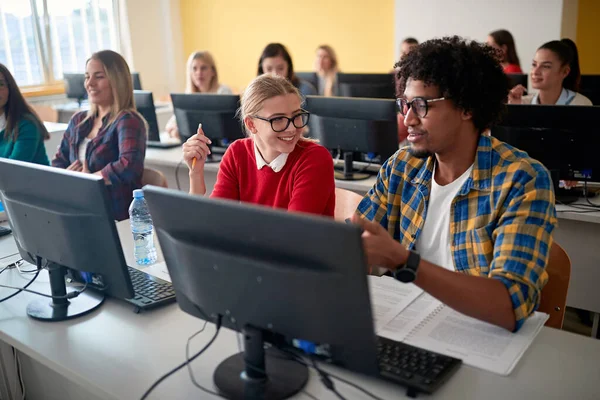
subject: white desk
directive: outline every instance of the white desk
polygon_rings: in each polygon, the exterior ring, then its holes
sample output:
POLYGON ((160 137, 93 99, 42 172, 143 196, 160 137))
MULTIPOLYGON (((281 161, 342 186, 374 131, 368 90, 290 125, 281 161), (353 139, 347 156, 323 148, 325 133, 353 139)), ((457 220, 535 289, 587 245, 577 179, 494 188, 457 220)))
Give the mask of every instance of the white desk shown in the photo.
POLYGON ((44 122, 44 125, 48 131, 51 139, 46 140, 44 143, 47 155, 50 161, 53 159, 62 140, 64 133, 67 128, 68 124, 64 123, 44 122))
MULTIPOLYGON (((110 298, 97 310, 87 316, 73 320, 55 323, 44 323, 28 318, 25 313, 26 304, 36 296, 22 293, 0 305, 0 340, 13 346, 20 352, 25 384, 29 400, 78 399, 138 399, 149 386, 161 375, 184 360, 186 339, 203 325, 201 321, 185 314, 175 305, 136 315, 129 304, 110 298)), ((501 399, 512 398, 545 399, 555 398, 598 399, 597 380, 600 373, 600 341, 544 327, 541 333, 510 376, 503 377, 465 366, 431 398, 436 399, 501 399)), ((213 389, 212 374, 219 362, 238 351, 235 333, 224 328, 210 349, 192 364, 197 380, 205 386, 213 389)), ((186 370, 182 370, 165 381, 153 392, 152 399, 171 399, 210 398, 192 385, 186 370)), ((345 371, 333 366, 325 368, 366 388, 384 399, 404 398, 404 388, 392 384, 345 371)), ((334 399, 312 371, 306 391, 320 399, 334 399)), ((337 382, 336 387, 349 399, 367 400, 368 396, 337 382)), ((1 281, 7 284, 23 285, 26 281, 13 270, 0 275, 1 281)), ((0 239, 0 257, 16 249, 11 236, 0 239)), ((207 342, 214 331, 211 325, 195 341, 192 351, 196 351, 207 342)), ((132 246, 127 221, 118 224, 124 246, 132 246)), ((41 276, 30 288, 48 292, 47 276, 41 276)), ((131 247, 125 249, 126 256, 131 259, 131 247)), ((307 395, 299 394, 296 399, 308 399, 307 395)), ((0 297, 8 293, 6 289, 0 289, 0 297)))

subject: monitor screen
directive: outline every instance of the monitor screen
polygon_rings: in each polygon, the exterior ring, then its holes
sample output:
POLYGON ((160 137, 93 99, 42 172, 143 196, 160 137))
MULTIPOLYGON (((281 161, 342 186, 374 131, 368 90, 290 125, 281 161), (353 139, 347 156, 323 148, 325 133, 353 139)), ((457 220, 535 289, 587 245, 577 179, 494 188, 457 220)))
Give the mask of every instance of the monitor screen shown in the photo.
POLYGON ((395 81, 394 74, 390 73, 386 74, 354 74, 338 73, 337 77, 340 91, 340 96, 346 97, 377 98, 392 99, 396 97, 395 92, 395 81))
POLYGON ((148 124, 148 139, 151 141, 160 141, 160 134, 152 92, 148 91, 134 90, 134 99, 137 111, 144 117, 148 124))

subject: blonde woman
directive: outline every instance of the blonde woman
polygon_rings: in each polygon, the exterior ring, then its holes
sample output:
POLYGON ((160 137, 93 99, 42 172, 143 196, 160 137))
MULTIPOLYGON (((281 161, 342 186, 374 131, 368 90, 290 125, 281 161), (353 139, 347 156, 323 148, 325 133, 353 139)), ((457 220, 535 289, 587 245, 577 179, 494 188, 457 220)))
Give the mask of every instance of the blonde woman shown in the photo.
POLYGON ((147 124, 135 109, 131 76, 128 65, 121 55, 108 49, 93 54, 86 63, 85 86, 89 98, 90 110, 76 113, 70 121, 52 165, 59 168, 87 173, 92 173, 103 177, 108 187, 115 219, 119 220, 128 219, 128 207, 132 199, 132 191, 141 187, 146 145, 147 124))
MULTIPOLYGON (((335 203, 335 189, 332 158, 327 149, 303 137, 304 127, 308 124, 309 113, 301 108, 301 95, 297 88, 285 77, 268 74, 255 78, 244 91, 239 112, 240 119, 249 137, 235 141, 230 145, 222 159, 212 197, 242 201, 272 207, 333 217, 335 203)), ((183 146, 184 158, 189 168, 190 193, 204 195, 206 191, 204 176, 204 162, 210 151, 208 147, 210 141, 199 128, 197 134, 188 139, 183 146), (194 157, 197 161, 192 166, 194 157)))
MULTIPOLYGON (((186 84, 185 93, 193 93, 232 94, 231 89, 227 86, 219 83, 217 68, 213 56, 207 51, 199 51, 191 54, 188 59, 186 69, 186 84)), ((175 117, 174 115, 169 120, 165 128, 171 138, 179 138, 179 133, 175 117)))
POLYGON ((318 91, 319 95, 328 96, 335 96, 339 93, 337 82, 337 73, 339 72, 337 56, 332 47, 328 45, 322 45, 317 48, 315 63, 315 69, 318 79, 318 91))

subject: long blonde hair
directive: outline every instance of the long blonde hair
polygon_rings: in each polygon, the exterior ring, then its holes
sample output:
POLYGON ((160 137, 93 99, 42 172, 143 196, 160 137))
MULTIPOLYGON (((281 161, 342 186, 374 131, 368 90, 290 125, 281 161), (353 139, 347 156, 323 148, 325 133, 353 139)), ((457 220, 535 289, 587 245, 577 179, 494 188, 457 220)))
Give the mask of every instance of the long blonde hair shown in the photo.
POLYGON ((332 47, 328 45, 320 45, 316 50, 323 50, 328 53, 328 55, 331 60, 331 70, 327 73, 324 76, 325 85, 323 93, 324 96, 333 96, 333 87, 335 84, 337 77, 337 73, 339 72, 337 55, 332 47))
MULTIPOLYGON (((121 55, 111 50, 103 50, 92 54, 92 55, 86 62, 86 67, 90 60, 96 60, 101 63, 111 86, 113 100, 109 114, 109 118, 108 125, 112 124, 122 112, 126 111, 136 114, 144 121, 143 117, 136 111, 133 93, 133 85, 130 70, 126 61, 121 55)), ((95 118, 98 114, 98 106, 90 102, 90 108, 85 119, 80 124, 80 125, 89 119, 95 118)))
MULTIPOLYGON (((245 121, 246 117, 251 117, 257 114, 262 109, 264 104, 268 99, 278 96, 290 94, 296 95, 302 104, 304 100, 298 89, 285 77, 277 76, 269 74, 263 74, 251 81, 244 91, 240 101, 241 105, 237 113, 243 128, 249 137, 251 133, 246 125, 245 121)), ((313 140, 301 137, 301 140, 313 140)))
POLYGON ((214 59, 210 52, 206 51, 198 51, 191 54, 188 59, 186 67, 186 84, 185 93, 200 93, 200 89, 193 83, 191 75, 192 73, 192 64, 194 60, 198 59, 209 65, 212 69, 214 75, 210 82, 209 89, 207 93, 213 93, 218 91, 219 85, 218 73, 214 59))

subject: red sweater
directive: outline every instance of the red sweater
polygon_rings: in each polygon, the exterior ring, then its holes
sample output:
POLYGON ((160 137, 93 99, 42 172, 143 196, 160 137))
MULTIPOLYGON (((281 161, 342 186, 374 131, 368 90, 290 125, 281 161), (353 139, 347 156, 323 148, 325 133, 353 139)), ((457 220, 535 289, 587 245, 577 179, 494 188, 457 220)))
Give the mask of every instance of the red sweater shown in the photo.
POLYGON ((289 155, 283 169, 276 173, 267 165, 258 171, 254 148, 254 144, 251 138, 237 140, 230 145, 223 157, 219 169, 215 186, 210 197, 232 199, 272 207, 333 217, 335 205, 335 187, 333 162, 330 153, 323 147, 312 142, 300 141, 289 155))
POLYGON ((523 72, 522 71, 519 65, 515 64, 508 64, 503 68, 503 72, 506 74, 520 74, 523 72))

